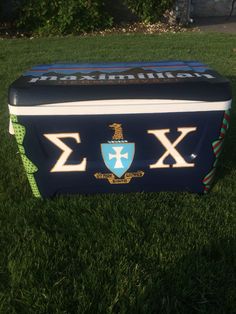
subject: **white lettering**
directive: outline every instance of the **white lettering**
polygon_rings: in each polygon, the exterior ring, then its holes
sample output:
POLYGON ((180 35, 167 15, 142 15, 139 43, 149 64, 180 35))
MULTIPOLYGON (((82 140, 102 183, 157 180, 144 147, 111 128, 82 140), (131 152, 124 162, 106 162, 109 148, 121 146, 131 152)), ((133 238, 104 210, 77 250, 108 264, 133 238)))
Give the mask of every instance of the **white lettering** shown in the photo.
POLYGON ((178 78, 182 78, 193 77, 193 75, 189 73, 178 73, 177 76, 178 78))
POLYGON ((154 73, 148 73, 146 74, 149 79, 155 79, 154 73))
POLYGON ((163 154, 155 164, 151 164, 149 167, 152 169, 157 168, 168 168, 171 166, 168 164, 164 164, 164 160, 170 155, 173 157, 176 162, 173 166, 174 168, 189 167, 193 167, 196 165, 193 163, 187 163, 177 150, 176 147, 183 139, 188 134, 191 132, 196 131, 197 127, 191 127, 187 128, 178 128, 177 131, 182 133, 180 135, 172 144, 166 136, 170 131, 170 129, 153 130, 149 130, 147 131, 149 134, 153 134, 162 144, 166 149, 165 153, 163 154))
POLYGON ((133 75, 109 75, 108 78, 110 80, 117 80, 115 79, 119 80, 123 80, 128 79, 128 80, 135 79, 135 76, 133 75))
POLYGON ((163 73, 159 72, 155 73, 155 75, 159 78, 165 78, 163 73))
POLYGON ((106 78, 106 74, 100 74, 99 76, 99 80, 105 80, 106 78))
POLYGON ((175 78, 175 76, 170 72, 165 72, 166 77, 169 78, 175 78))
POLYGON ((37 78, 30 78, 32 79, 28 82, 31 83, 35 83, 39 80, 38 76, 37 78))
POLYGON ((95 80, 96 79, 95 76, 90 76, 84 75, 86 76, 83 76, 79 79, 82 80, 95 80))
POLYGON ((79 133, 58 133, 56 134, 44 134, 45 137, 62 150, 62 153, 54 166, 50 171, 51 172, 62 172, 81 171, 85 171, 86 169, 86 158, 83 158, 82 162, 78 164, 66 164, 67 161, 72 152, 72 149, 66 145, 62 140, 61 142, 61 138, 73 138, 78 143, 80 143, 80 137, 79 133))
POLYGON ((61 80, 75 80, 78 78, 75 76, 65 76, 61 78, 59 79, 61 80))
POLYGON ((154 73, 149 73, 127 74, 117 74, 113 75, 101 74, 92 76, 90 75, 83 75, 79 77, 73 75, 65 76, 60 78, 56 76, 44 76, 32 78, 30 78, 29 83, 35 83, 39 81, 48 81, 46 80, 53 81, 59 80, 66 81, 74 81, 79 80, 77 81, 90 80, 88 81, 95 80, 124 80, 147 79, 164 79, 169 78, 167 79, 182 78, 190 78, 194 77, 201 78, 213 79, 214 77, 213 75, 206 73, 182 73, 162 72, 158 72, 154 73))
POLYGON ((139 79, 146 79, 145 74, 143 73, 138 73, 137 75, 139 79))
POLYGON ((203 74, 195 73, 193 74, 197 77, 205 77, 209 79, 211 79, 215 77, 210 74, 203 74))
POLYGON ((42 81, 51 80, 49 81, 54 81, 58 79, 58 77, 56 76, 41 76, 39 80, 42 81))

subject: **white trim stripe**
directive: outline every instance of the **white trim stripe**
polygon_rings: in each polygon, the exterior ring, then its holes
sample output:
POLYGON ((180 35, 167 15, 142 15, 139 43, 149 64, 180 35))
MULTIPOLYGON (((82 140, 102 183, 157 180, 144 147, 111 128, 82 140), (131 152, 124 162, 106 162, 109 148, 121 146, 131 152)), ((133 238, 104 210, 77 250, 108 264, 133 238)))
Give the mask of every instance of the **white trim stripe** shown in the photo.
POLYGON ((48 104, 33 106, 15 106, 9 105, 9 113, 19 116, 35 116, 40 115, 44 116, 53 115, 97 115, 120 114, 133 114, 156 113, 165 113, 188 112, 222 111, 227 110, 231 108, 231 100, 227 101, 210 102, 202 101, 171 100, 154 99, 124 99, 120 100, 106 100, 84 101, 71 102, 48 104))

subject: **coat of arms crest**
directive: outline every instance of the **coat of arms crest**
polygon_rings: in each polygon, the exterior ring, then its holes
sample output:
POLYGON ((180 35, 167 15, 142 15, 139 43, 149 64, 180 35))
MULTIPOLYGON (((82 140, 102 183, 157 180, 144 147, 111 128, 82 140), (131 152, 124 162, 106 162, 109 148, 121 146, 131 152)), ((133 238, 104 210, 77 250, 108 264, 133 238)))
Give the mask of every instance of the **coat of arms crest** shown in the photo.
POLYGON ((108 126, 114 130, 114 134, 111 141, 101 144, 101 149, 103 160, 106 166, 111 172, 111 173, 104 174, 100 173, 96 173, 95 176, 98 179, 106 179, 112 184, 125 184, 130 182, 133 177, 141 177, 144 175, 144 171, 139 171, 131 173, 127 172, 131 165, 133 161, 135 152, 135 143, 130 143, 126 140, 124 140, 123 133, 122 125, 119 123, 114 123, 108 126))

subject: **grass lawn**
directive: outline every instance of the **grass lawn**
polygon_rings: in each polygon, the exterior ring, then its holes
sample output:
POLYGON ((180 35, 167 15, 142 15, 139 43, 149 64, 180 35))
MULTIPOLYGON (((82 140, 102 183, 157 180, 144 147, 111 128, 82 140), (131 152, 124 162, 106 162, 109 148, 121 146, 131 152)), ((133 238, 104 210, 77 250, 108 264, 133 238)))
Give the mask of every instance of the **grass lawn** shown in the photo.
POLYGON ((27 39, 0 40, 0 167, 0 314, 39 313, 185 313, 236 313, 236 111, 232 110, 231 127, 226 140, 223 154, 219 164, 218 179, 212 191, 206 196, 202 196, 184 193, 150 193, 61 197, 50 200, 33 199, 20 159, 15 141, 8 133, 7 89, 10 83, 24 71, 35 64, 65 61, 140 61, 177 59, 190 59, 205 62, 231 80, 235 99, 236 97, 236 36, 223 34, 182 33, 184 34, 143 35, 111 35, 103 37, 27 39))

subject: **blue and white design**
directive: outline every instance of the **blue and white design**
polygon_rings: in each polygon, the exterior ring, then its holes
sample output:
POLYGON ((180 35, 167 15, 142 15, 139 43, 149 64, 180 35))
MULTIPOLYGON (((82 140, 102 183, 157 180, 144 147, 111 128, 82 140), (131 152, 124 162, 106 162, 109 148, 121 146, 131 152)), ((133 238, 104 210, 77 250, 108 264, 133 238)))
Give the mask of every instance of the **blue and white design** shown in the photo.
POLYGON ((120 73, 125 71, 129 71, 134 68, 137 68, 145 70, 149 70, 157 72, 161 72, 172 71, 174 72, 179 71, 193 71, 199 73, 203 73, 209 69, 209 67, 199 62, 193 61, 161 61, 157 62, 129 62, 125 63, 121 62, 109 63, 96 63, 92 64, 84 63, 58 63, 54 64, 38 65, 33 67, 22 75, 27 76, 32 76, 36 77, 44 75, 48 75, 50 73, 55 73, 67 75, 71 75, 77 73, 89 74, 95 71, 102 73, 120 73))
POLYGON ((133 161, 135 149, 135 144, 133 143, 124 143, 120 142, 122 143, 105 143, 101 144, 101 146, 102 156, 106 166, 109 170, 119 178, 121 178, 130 167, 133 161))

